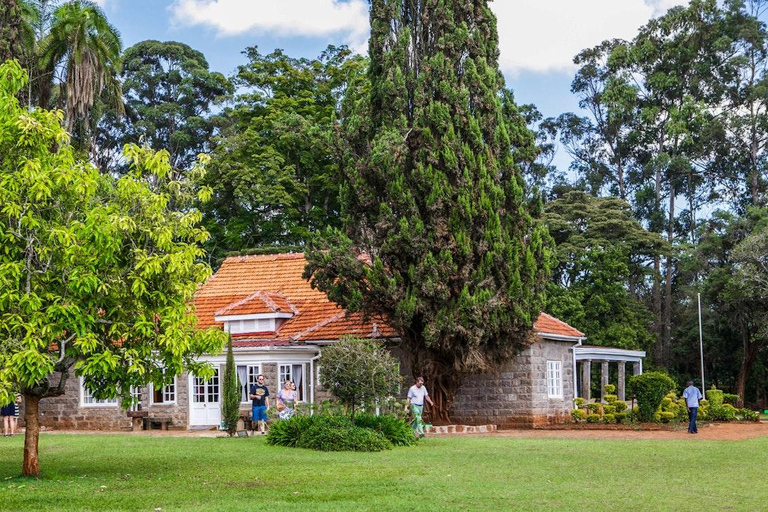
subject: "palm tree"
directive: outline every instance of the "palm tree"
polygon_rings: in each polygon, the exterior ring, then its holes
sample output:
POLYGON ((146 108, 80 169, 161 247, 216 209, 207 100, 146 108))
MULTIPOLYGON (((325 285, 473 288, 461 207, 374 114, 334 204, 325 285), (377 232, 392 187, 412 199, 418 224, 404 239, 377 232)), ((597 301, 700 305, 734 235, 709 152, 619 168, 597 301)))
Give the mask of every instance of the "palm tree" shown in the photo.
POLYGON ((71 132, 77 123, 86 133, 89 129, 89 114, 96 98, 106 91, 119 110, 122 110, 122 93, 118 77, 122 47, 121 38, 116 28, 110 24, 101 8, 93 2, 85 0, 74 0, 57 7, 53 12, 50 31, 42 40, 40 50, 40 62, 44 76, 50 76, 47 86, 48 90, 40 93, 40 102, 47 102, 53 87, 53 71, 59 71, 62 90, 58 100, 63 99, 66 129, 71 132))

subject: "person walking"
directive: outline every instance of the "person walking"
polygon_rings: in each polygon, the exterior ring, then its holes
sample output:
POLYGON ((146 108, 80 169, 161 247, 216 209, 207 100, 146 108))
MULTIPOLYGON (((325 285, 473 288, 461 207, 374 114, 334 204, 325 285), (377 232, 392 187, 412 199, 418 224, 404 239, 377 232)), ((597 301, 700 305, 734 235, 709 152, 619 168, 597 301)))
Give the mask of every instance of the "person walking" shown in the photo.
POLYGON ((15 432, 14 420, 16 404, 15 406, 15 396, 13 401, 5 405, 0 408, 0 416, 2 417, 3 427, 3 436, 5 437, 12 436, 15 432))
POLYGON ((414 431, 414 435, 420 437, 424 437, 424 427, 422 415, 425 399, 432 407, 434 405, 425 386, 423 377, 417 377, 414 385, 409 390, 407 396, 408 403, 412 414, 414 418, 412 426, 414 431))
POLYGON ((261 374, 257 376, 257 383, 251 386, 249 397, 252 401, 252 419, 253 429, 257 423, 261 435, 266 434, 266 423, 268 418, 267 413, 270 407, 269 396, 269 391, 265 383, 265 377, 261 374))
POLYGON ((294 414, 297 394, 292 381, 286 380, 282 389, 278 392, 277 399, 277 411, 278 409, 280 419, 289 419, 294 414))
POLYGON ((697 414, 699 402, 702 398, 702 395, 698 388, 693 385, 693 381, 688 381, 686 384, 686 388, 683 393, 683 398, 685 398, 689 413, 689 421, 688 434, 697 434, 698 432, 696 424, 697 414))

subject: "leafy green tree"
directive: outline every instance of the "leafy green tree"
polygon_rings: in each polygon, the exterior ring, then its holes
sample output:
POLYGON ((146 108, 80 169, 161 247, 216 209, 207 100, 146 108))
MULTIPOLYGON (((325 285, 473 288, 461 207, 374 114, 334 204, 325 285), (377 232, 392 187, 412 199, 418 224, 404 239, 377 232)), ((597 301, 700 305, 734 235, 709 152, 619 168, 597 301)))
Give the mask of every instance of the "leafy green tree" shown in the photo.
POLYGON ((215 255, 227 251, 278 245, 303 245, 312 234, 330 225, 338 225, 339 211, 338 199, 340 184, 340 149, 336 141, 338 106, 350 82, 364 81, 364 59, 352 56, 347 48, 330 46, 318 59, 293 59, 279 50, 264 56, 253 46, 245 51, 250 63, 240 67, 232 82, 243 92, 235 98, 235 107, 224 115, 223 137, 217 143, 210 168, 209 183, 214 190, 214 199, 206 209, 206 225, 212 234, 211 250, 215 255))
POLYGON ((234 436, 237 430, 237 426, 240 416, 240 412, 241 390, 234 358, 231 336, 230 335, 227 345, 227 355, 223 380, 223 391, 222 416, 224 425, 230 437, 234 436))
POLYGON ((141 41, 123 52, 121 77, 125 111, 125 116, 121 118, 111 115, 102 129, 108 131, 100 141, 100 145, 120 148, 127 143, 144 143, 156 151, 165 150, 169 152, 172 169, 182 171, 191 167, 199 153, 208 152, 210 140, 214 132, 214 122, 211 115, 211 107, 219 100, 233 92, 232 84, 220 73, 211 72, 203 54, 181 42, 141 41))
POLYGON ((323 387, 329 391, 354 415, 356 407, 381 403, 388 397, 396 396, 401 378, 398 371, 399 362, 379 341, 357 339, 349 337, 324 348, 322 352, 320 380, 323 387))
POLYGON ((85 0, 73 0, 57 7, 53 12, 50 30, 41 42, 40 55, 41 77, 46 79, 42 84, 38 105, 47 108, 54 82, 54 73, 61 73, 61 85, 60 101, 65 113, 64 119, 67 130, 73 131, 84 148, 89 149, 87 139, 93 127, 89 122, 89 114, 95 100, 104 90, 108 91, 118 110, 122 110, 121 87, 118 78, 122 48, 121 38, 116 28, 109 23, 103 11, 96 3, 85 0))
POLYGON ((651 331, 652 315, 641 299, 651 275, 650 265, 654 256, 666 251, 666 245, 658 234, 647 231, 633 218, 630 205, 617 198, 596 198, 584 192, 572 191, 560 198, 546 204, 544 220, 555 242, 557 261, 547 295, 547 311, 568 322, 588 334, 591 344, 632 348, 649 348, 654 340, 651 331))
POLYGON ((331 229, 308 253, 307 276, 333 300, 348 310, 383 316, 398 330, 405 350, 413 359, 412 368, 433 383, 431 391, 441 421, 448 421, 452 398, 467 373, 483 371, 507 359, 528 342, 534 320, 540 315, 551 254, 551 241, 544 226, 534 223, 521 175, 512 158, 510 128, 502 111, 503 78, 499 71, 496 20, 486 1, 376 1, 371 2, 370 85, 348 91, 342 127, 344 138, 343 230, 331 229))
POLYGON ((63 393, 69 375, 79 375, 95 398, 121 397, 126 408, 134 400, 129 389, 153 383, 157 388, 170 383, 175 375, 187 370, 204 376, 212 374, 212 368, 196 359, 201 354, 221 351, 224 341, 220 330, 196 331, 196 319, 189 304, 197 288, 211 273, 210 267, 200 262, 207 233, 199 224, 202 215, 191 204, 210 195, 209 190, 195 186, 204 169, 196 167, 185 182, 170 178, 169 155, 134 146, 126 148, 126 157, 131 163, 130 172, 119 180, 100 174, 93 166, 76 160, 68 135, 61 126, 62 112, 22 108, 15 95, 25 86, 26 74, 14 61, 0 66, 0 189, 0 355, 0 402, 8 402, 14 389, 24 394, 26 430, 23 474, 38 475, 39 401, 63 393))

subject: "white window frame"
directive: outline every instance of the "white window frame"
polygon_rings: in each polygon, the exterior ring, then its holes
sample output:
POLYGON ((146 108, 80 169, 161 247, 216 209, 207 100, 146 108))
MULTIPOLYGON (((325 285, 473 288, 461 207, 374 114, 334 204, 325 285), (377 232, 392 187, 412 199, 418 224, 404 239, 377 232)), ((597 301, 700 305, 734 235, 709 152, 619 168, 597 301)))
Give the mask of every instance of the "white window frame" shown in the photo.
POLYGON ((255 364, 236 364, 236 367, 246 366, 246 377, 247 381, 245 385, 245 400, 242 400, 243 396, 241 392, 241 404, 246 404, 251 403, 251 399, 249 398, 251 386, 257 384, 257 378, 261 371, 261 366, 260 362, 255 364))
POLYGON ((177 394, 178 386, 177 377, 174 376, 173 383, 168 385, 164 385, 162 390, 163 396, 163 402, 155 402, 154 397, 154 384, 151 382, 148 388, 149 394, 149 405, 159 405, 163 406, 168 405, 176 405, 177 401, 177 394), (173 398, 172 400, 167 397, 172 394, 173 398), (168 391, 171 386, 173 387, 173 391, 168 391))
POLYGON ((118 407, 118 398, 97 400, 92 398, 91 394, 84 384, 84 377, 79 377, 80 395, 80 407, 105 407, 109 408, 114 407, 118 407), (89 402, 86 400, 92 400, 89 402))
POLYGON ((555 399, 563 399, 563 388, 562 361, 547 360, 546 381, 548 398, 555 399))
MULTIPOLYGON (((309 369, 307 363, 303 362, 285 362, 283 363, 278 363, 278 381, 277 386, 278 392, 281 390, 285 381, 284 376, 283 367, 289 367, 291 372, 289 380, 293 381, 292 372, 292 367, 299 364, 302 368, 301 390, 299 394, 304 398, 300 399, 297 399, 297 403, 308 403, 308 390, 307 377, 309 369)), ((297 388, 297 394, 299 391, 297 388)), ((318 371, 319 373, 319 366, 318 371)))

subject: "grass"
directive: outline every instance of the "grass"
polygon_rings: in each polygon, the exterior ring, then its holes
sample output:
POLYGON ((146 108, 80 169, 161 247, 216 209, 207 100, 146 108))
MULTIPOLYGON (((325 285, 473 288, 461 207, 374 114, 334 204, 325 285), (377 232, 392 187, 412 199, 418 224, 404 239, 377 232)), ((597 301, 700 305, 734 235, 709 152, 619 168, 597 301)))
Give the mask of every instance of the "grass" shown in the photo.
POLYGON ((764 508, 763 477, 768 461, 768 438, 739 441, 613 441, 479 437, 428 438, 416 446, 371 454, 351 453, 327 453, 268 446, 263 438, 238 439, 216 438, 154 438, 136 436, 42 435, 41 440, 41 479, 19 478, 23 438, 0 438, 0 498, 4 510, 310 510, 314 511, 337 510, 537 510, 758 510, 764 508))

